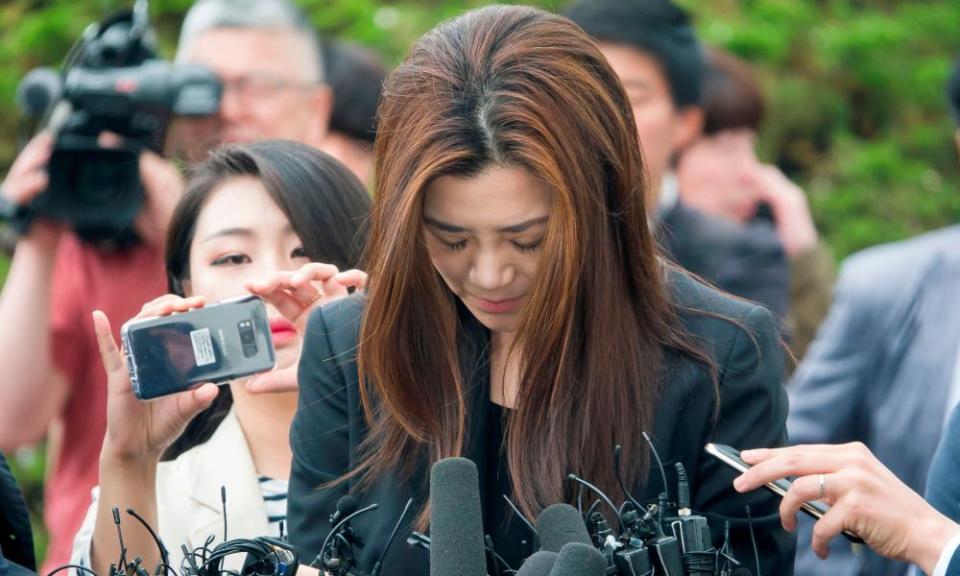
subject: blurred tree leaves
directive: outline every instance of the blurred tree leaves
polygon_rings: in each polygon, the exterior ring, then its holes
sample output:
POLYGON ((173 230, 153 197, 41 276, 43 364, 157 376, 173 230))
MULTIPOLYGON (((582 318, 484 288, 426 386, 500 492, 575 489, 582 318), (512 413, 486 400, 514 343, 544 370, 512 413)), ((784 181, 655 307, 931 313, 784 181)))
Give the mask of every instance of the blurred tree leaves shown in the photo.
MULTIPOLYGON (((952 126, 945 111, 944 86, 954 56, 960 49, 960 3, 947 1, 837 0, 681 0, 693 13, 702 38, 754 62, 767 90, 770 110, 760 143, 765 158, 780 165, 810 193, 813 209, 826 238, 840 257, 876 242, 889 241, 960 220, 960 173, 952 142, 952 126)), ((111 11, 131 5, 127 0, 8 0, 0 6, 0 137, 0 173, 15 156, 17 120, 14 95, 18 79, 34 66, 58 64, 66 50, 87 25, 111 11)), ((488 2, 481 0, 299 0, 316 26, 326 34, 348 38, 377 48, 391 64, 400 61, 410 42, 439 21, 488 2)), ((152 0, 151 11, 165 56, 173 54, 178 26, 191 0, 152 0)), ((536 0, 531 3, 555 10, 562 0, 536 0)))

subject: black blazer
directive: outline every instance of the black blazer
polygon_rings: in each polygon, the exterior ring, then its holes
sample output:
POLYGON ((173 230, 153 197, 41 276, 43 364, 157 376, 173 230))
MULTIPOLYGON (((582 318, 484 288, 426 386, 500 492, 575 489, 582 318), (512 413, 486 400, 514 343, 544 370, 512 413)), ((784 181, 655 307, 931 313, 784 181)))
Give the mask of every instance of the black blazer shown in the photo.
POLYGON ((790 285, 790 271, 788 259, 772 225, 765 221, 755 221, 740 225, 712 216, 686 206, 678 201, 674 206, 658 214, 657 238, 661 248, 681 266, 730 293, 758 303, 766 307, 780 319, 785 318, 789 311, 790 285))
POLYGON ((26 504, 4 456, 0 452, 0 576, 35 573, 36 568, 29 514, 26 504))
MULTIPOLYGON (((677 492, 672 462, 682 461, 692 482, 693 509, 743 519, 749 504, 753 518, 768 516, 767 520, 753 522, 763 575, 792 575, 795 538, 781 528, 777 514, 779 499, 764 489, 742 496, 731 487, 735 473, 705 453, 702 447, 711 440, 743 448, 784 445, 787 399, 780 381, 782 357, 776 324, 770 313, 761 307, 724 295, 682 273, 670 272, 674 298, 684 308, 700 312, 685 313, 682 319, 687 330, 707 348, 720 367, 720 417, 713 419, 717 405, 712 382, 699 365, 672 355, 667 366, 669 376, 656 414, 653 438, 667 468, 671 495, 677 492)), ((411 482, 401 483, 391 477, 380 478, 368 492, 358 493, 354 480, 323 491, 318 486, 342 476, 357 462, 357 448, 367 431, 360 403, 355 355, 363 302, 357 296, 326 305, 311 316, 299 368, 300 399, 291 430, 293 461, 288 498, 288 521, 290 537, 306 562, 316 557, 330 529, 328 519, 340 497, 351 491, 363 506, 378 502, 381 509, 358 518, 352 527, 367 541, 358 558, 361 569, 371 570, 409 496, 421 503, 427 500, 429 474, 426 462, 411 482)), ((485 369, 487 332, 475 319, 464 327, 466 381, 471 383, 468 456, 480 467, 481 494, 485 494, 485 415, 489 405, 489 376, 485 369)), ((390 549, 381 574, 385 576, 428 575, 428 553, 405 544, 411 526, 406 525, 390 549)), ((730 532, 736 557, 753 570, 753 550, 746 524, 737 522, 730 532)), ((652 468, 648 481, 634 490, 641 500, 653 499, 663 488, 658 470, 652 468)), ((723 522, 712 520, 717 542, 722 540, 723 522)))

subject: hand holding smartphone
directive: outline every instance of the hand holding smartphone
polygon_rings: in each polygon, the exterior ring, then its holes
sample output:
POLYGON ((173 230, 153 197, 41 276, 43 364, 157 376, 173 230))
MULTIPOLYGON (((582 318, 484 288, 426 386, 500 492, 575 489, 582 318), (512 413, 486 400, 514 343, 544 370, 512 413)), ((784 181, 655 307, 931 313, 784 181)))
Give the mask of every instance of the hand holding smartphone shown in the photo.
POLYGON ((133 391, 137 398, 144 400, 184 391, 206 382, 220 383, 272 369, 276 360, 265 306, 261 299, 251 295, 167 316, 131 320, 122 327, 121 334, 127 367, 133 391))
MULTIPOLYGON (((752 466, 740 458, 740 451, 725 444, 708 443, 705 447, 705 451, 740 473, 746 472, 752 466)), ((827 504, 819 500, 805 501, 801 507, 802 511, 817 520, 823 517, 830 508, 827 504)), ((791 487, 792 483, 789 479, 779 479, 766 484, 765 487, 782 498, 791 487)), ((856 543, 863 543, 862 539, 851 532, 845 530, 841 533, 850 541, 856 543)))

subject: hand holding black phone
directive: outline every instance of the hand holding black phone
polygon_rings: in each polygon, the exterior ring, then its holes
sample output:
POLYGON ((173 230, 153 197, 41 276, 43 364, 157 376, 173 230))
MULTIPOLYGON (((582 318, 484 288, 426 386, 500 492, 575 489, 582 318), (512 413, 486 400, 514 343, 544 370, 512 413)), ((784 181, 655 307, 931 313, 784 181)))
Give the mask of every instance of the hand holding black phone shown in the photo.
MULTIPOLYGON (((730 446, 723 444, 708 443, 705 447, 706 452, 710 454, 738 472, 743 473, 750 469, 751 465, 745 462, 740 456, 740 451, 730 446)), ((805 501, 800 507, 803 512, 817 520, 823 517, 830 508, 827 504, 819 500, 805 501)), ((765 487, 782 498, 791 487, 792 483, 789 479, 781 479, 766 483, 765 487)), ((841 533, 850 541, 856 543, 863 543, 863 540, 851 532, 845 530, 841 533)))
POLYGON ((275 356, 265 305, 261 299, 251 295, 172 315, 128 321, 120 330, 133 392, 140 399, 148 399, 184 391, 206 382, 221 383, 245 376, 273 369, 275 356))

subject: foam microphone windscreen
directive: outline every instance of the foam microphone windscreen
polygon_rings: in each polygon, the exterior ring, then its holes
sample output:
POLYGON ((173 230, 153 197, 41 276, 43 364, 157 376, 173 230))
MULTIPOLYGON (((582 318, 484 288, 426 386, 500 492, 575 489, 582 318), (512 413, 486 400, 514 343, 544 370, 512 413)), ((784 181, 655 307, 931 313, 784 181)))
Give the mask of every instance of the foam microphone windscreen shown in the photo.
POLYGON ((430 576, 486 576, 487 571, 477 468, 473 462, 464 458, 447 458, 433 464, 430 477, 430 576))
POLYGON ((545 551, 539 551, 529 557, 516 572, 514 576, 549 576, 550 572, 556 561, 558 554, 553 552, 545 551))
POLYGON ((336 511, 341 519, 355 512, 358 508, 358 502, 354 496, 348 494, 338 499, 336 506, 336 511))
POLYGON ((567 504, 554 504, 543 510, 538 518, 536 527, 542 550, 558 553, 564 545, 574 542, 591 545, 592 542, 579 511, 575 508, 567 504))
POLYGON ((28 73, 21 81, 16 91, 16 102, 26 117, 40 119, 51 105, 60 98, 62 90, 60 74, 49 68, 36 68, 28 73))
POLYGON ((551 571, 548 576, 604 576, 606 571, 606 562, 602 554, 592 546, 575 542, 563 546, 551 571))

